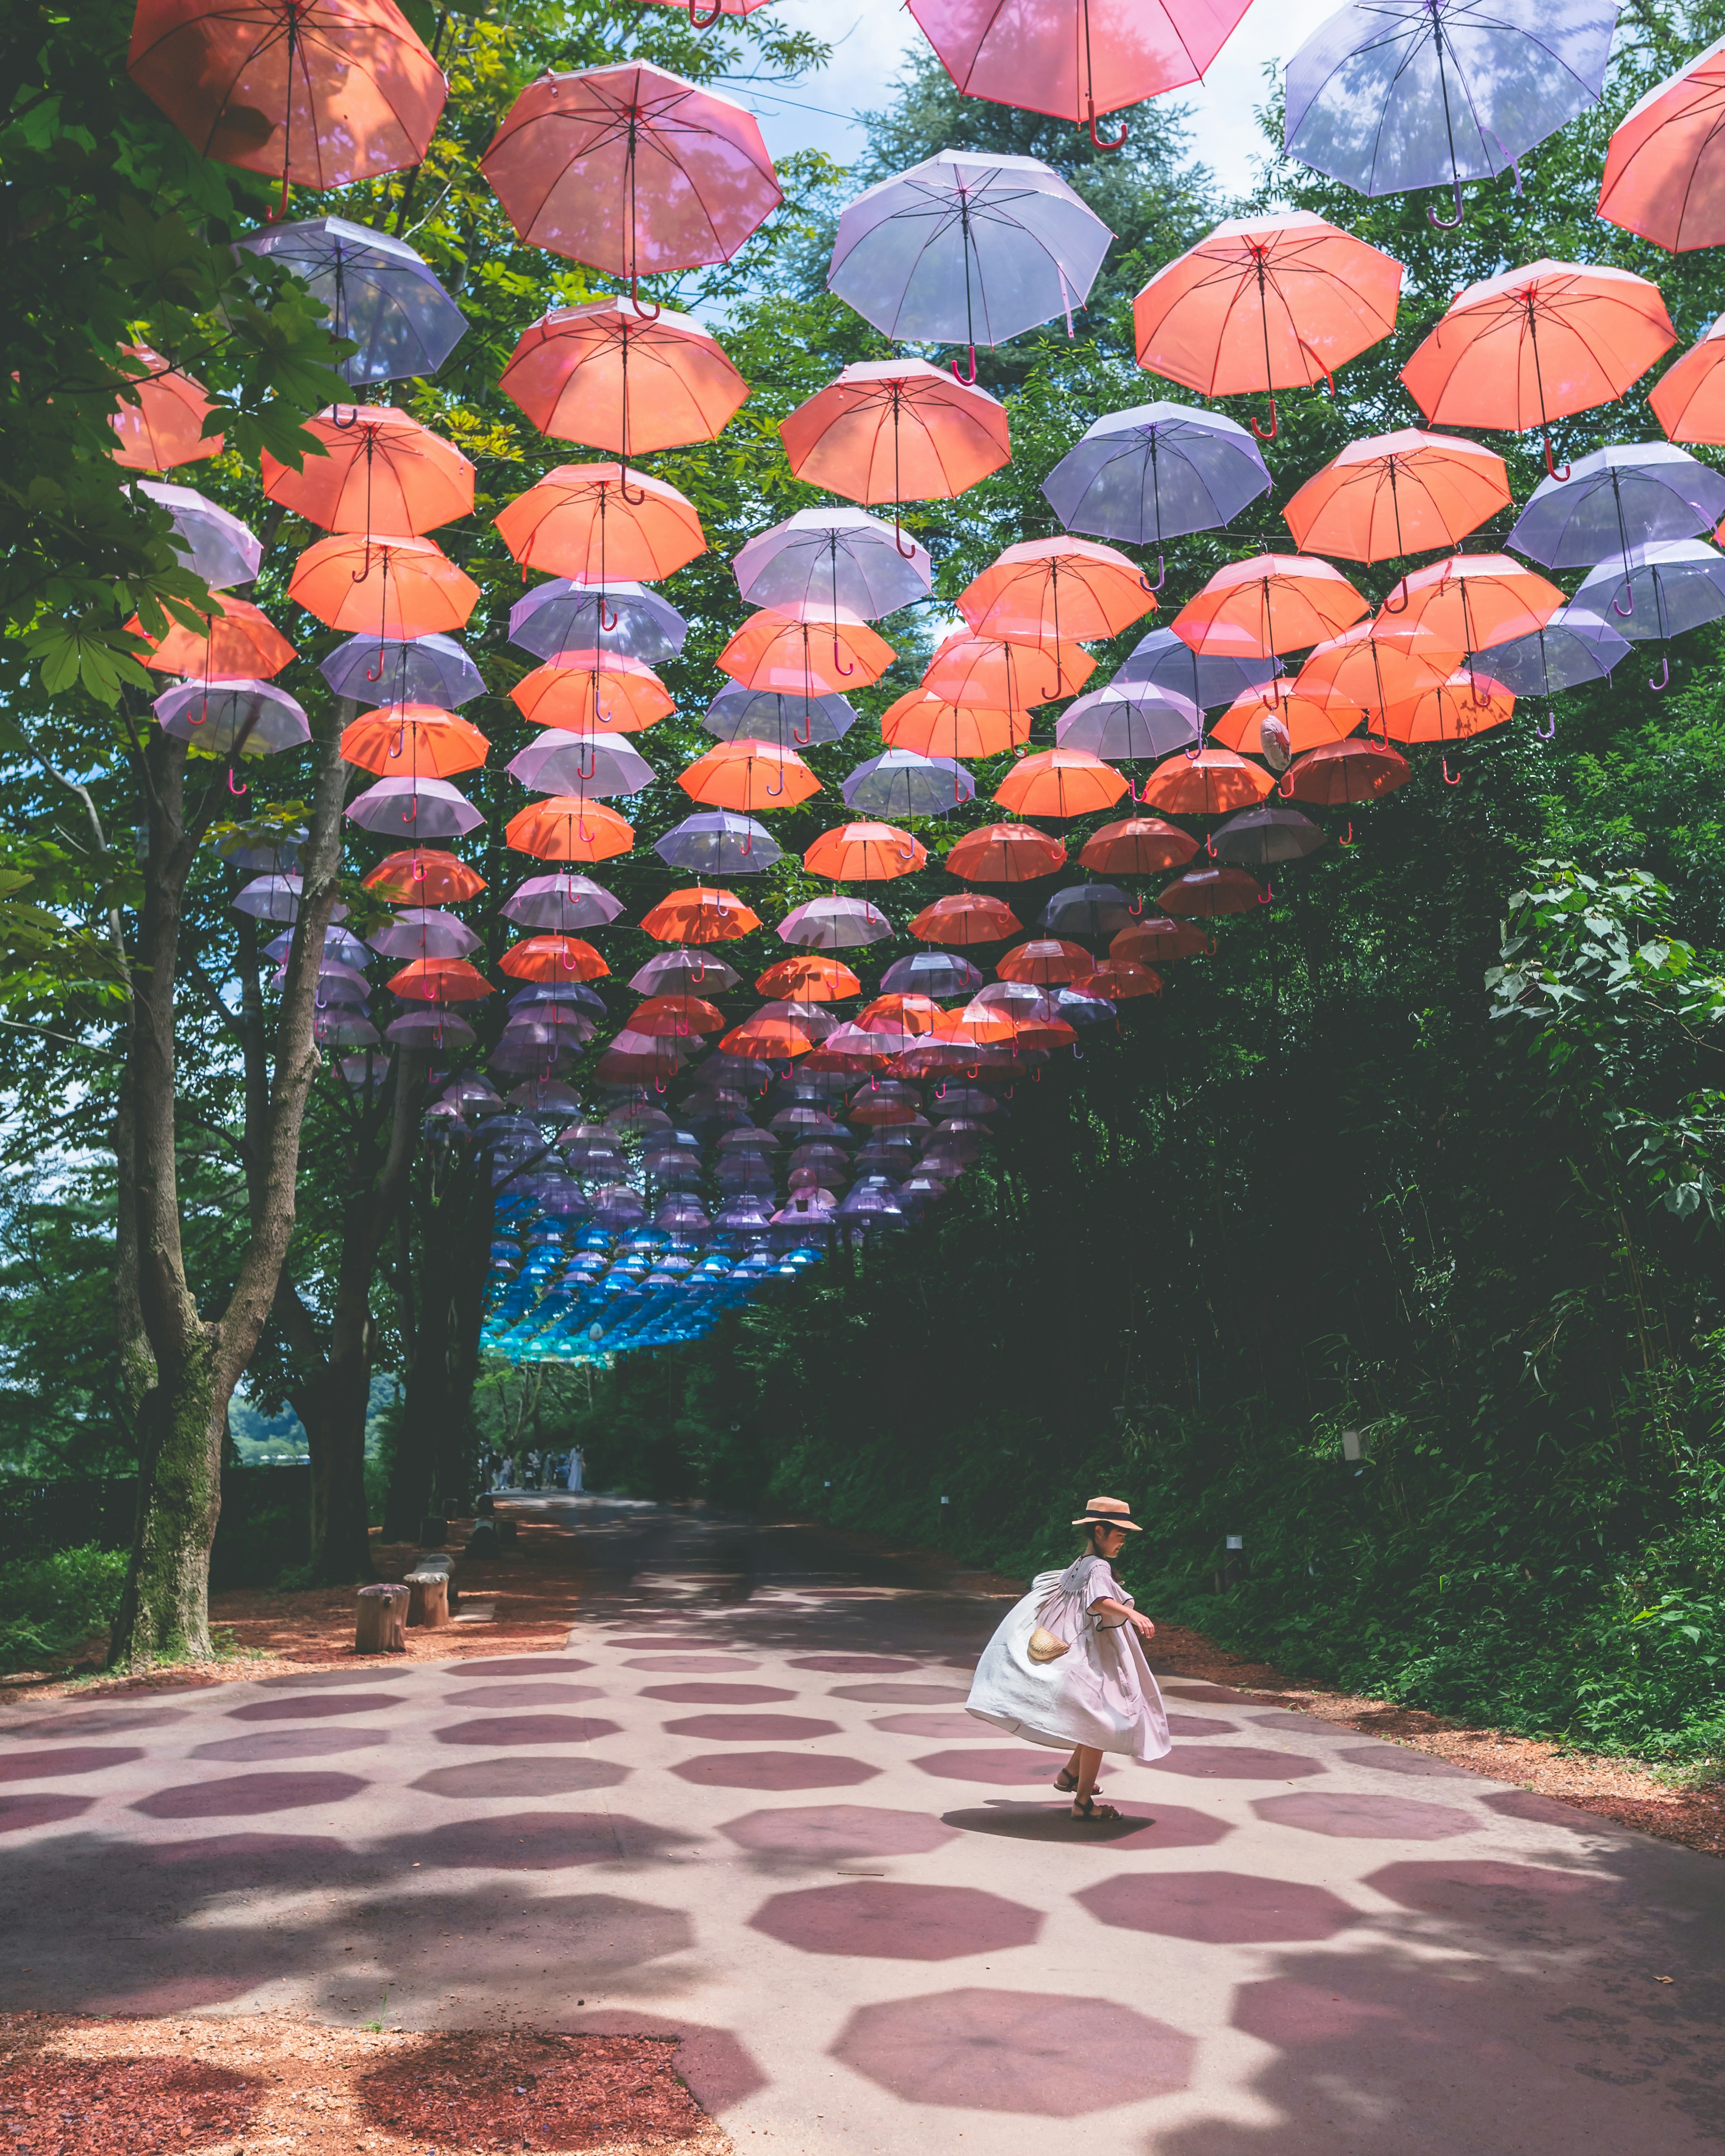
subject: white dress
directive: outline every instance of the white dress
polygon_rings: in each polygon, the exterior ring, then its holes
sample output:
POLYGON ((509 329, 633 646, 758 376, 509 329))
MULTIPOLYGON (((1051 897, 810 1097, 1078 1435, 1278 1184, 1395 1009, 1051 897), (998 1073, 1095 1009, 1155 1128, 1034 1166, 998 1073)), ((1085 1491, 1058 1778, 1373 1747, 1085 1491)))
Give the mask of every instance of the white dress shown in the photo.
POLYGON ((1108 1598, 1131 1608, 1134 1604, 1101 1557, 1087 1553, 1062 1573, 1043 1573, 1001 1624, 979 1660, 966 1711, 1008 1733, 1062 1750, 1081 1745, 1149 1763, 1167 1754, 1172 1748, 1161 1696, 1137 1633, 1125 1622, 1091 1617, 1091 1604, 1108 1598), (1068 1643, 1068 1651, 1049 1662, 1034 1662, 1027 1652, 1031 1633, 1039 1626, 1068 1643))

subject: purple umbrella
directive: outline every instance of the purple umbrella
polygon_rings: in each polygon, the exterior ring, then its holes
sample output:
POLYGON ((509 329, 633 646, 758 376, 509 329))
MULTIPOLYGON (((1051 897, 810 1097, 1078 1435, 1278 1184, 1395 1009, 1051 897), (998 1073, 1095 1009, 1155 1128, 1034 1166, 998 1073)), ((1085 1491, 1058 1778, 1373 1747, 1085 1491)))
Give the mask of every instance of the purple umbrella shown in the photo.
POLYGON ((1147 682, 1121 683, 1118 675, 1111 684, 1079 696, 1058 719, 1055 740, 1061 747, 1086 751, 1105 761, 1157 760, 1200 741, 1203 726, 1198 706, 1188 697, 1147 682))
POLYGON ((256 578, 261 559, 261 542, 240 520, 192 488, 151 480, 139 480, 135 490, 170 513, 174 525, 173 543, 191 569, 214 592, 250 582, 256 578))
POLYGON ((466 321, 421 256, 403 241, 375 227, 357 225, 336 216, 269 225, 238 242, 241 247, 283 263, 327 307, 331 336, 356 341, 359 350, 330 364, 351 385, 434 376, 465 331, 466 321))
POLYGON ((515 756, 507 767, 508 773, 531 792, 590 798, 638 794, 652 783, 656 775, 651 765, 623 739, 552 730, 544 732, 515 756))
POLYGON ((1112 936, 1138 917, 1132 911, 1133 902, 1127 892, 1106 883, 1087 883, 1056 891, 1042 912, 1040 924, 1058 937, 1112 936))
POLYGON ((366 939, 374 951, 391 958, 414 959, 463 957, 480 947, 481 939, 456 916, 439 909, 423 908, 398 915, 366 939))
POLYGON ((919 544, 906 556, 892 526, 855 508, 825 507, 797 511, 790 519, 747 541, 732 564, 742 598, 752 606, 790 609, 806 604, 847 608, 865 620, 875 620, 927 596, 932 585, 932 558, 919 544))
POLYGON ((865 900, 829 896, 807 901, 786 916, 777 932, 782 940, 798 947, 824 950, 857 947, 891 937, 895 933, 891 921, 879 909, 865 900))
POLYGON ((1532 634, 1491 647, 1479 654, 1485 671, 1517 696, 1548 696, 1590 680, 1606 678, 1630 649, 1630 642, 1606 621, 1575 603, 1559 610, 1543 627, 1532 634))
MULTIPOLYGON (((359 969, 369 964, 372 957, 366 945, 345 929, 331 925, 324 932, 324 957, 359 969)), ((263 955, 283 965, 291 948, 292 930, 285 929, 263 946, 263 955)))
POLYGON ((607 583, 602 590, 570 579, 557 579, 531 589, 511 606, 509 640, 544 660, 552 660, 562 650, 599 649, 651 665, 680 653, 688 631, 685 619, 669 602, 636 582, 607 583))
POLYGON ((1622 561, 1626 570, 1635 552, 1651 543, 1690 538, 1713 530, 1725 516, 1725 478, 1671 442, 1612 445, 1571 461, 1563 481, 1550 475, 1538 486, 1508 535, 1507 546, 1550 568, 1591 568, 1609 559, 1622 561))
POLYGON ((829 744, 840 739, 855 723, 858 714, 845 698, 835 694, 805 696, 752 690, 736 683, 719 691, 701 720, 705 728, 720 740, 759 739, 783 749, 829 744))
POLYGON ((398 839, 408 834, 416 842, 460 835, 481 825, 485 820, 450 783, 434 778, 404 777, 380 780, 356 797, 345 811, 347 819, 365 829, 398 839))
POLYGON ((155 699, 153 708, 165 734, 197 745, 219 757, 262 757, 309 742, 311 734, 304 711, 295 700, 269 682, 235 678, 220 681, 187 680, 166 690, 155 699))
POLYGON ((723 810, 696 813, 684 819, 655 843, 655 850, 669 865, 701 876, 713 877, 765 874, 783 857, 783 850, 762 824, 746 815, 723 810))
MULTIPOLYGON (((296 920, 303 891, 303 879, 295 872, 259 876, 243 886, 232 902, 234 910, 262 919, 291 922, 296 920)), ((331 911, 331 921, 345 919, 348 909, 338 901, 331 911)))
POLYGON ((1247 810, 1230 819, 1214 833, 1214 851, 1223 861, 1238 865, 1259 867, 1310 855, 1324 843, 1325 833, 1300 811, 1275 804, 1247 810))
POLYGON ((561 870, 526 880, 501 906, 505 916, 526 927, 562 934, 610 923, 623 912, 622 904, 596 882, 572 870, 561 870))
POLYGON ((459 644, 448 635, 432 634, 410 639, 385 639, 363 634, 349 638, 321 662, 320 669, 335 694, 372 706, 415 701, 451 711, 485 691, 483 677, 459 644))
POLYGON ((1118 688, 1142 683, 1184 698, 1206 710, 1229 704, 1240 694, 1274 678, 1282 671, 1281 661, 1274 657, 1243 659, 1200 655, 1168 629, 1158 629, 1147 634, 1117 670, 1109 685, 1118 688))
POLYGON ((678 949, 660 953, 648 961, 630 979, 627 986, 644 996, 696 993, 709 996, 737 985, 740 977, 732 968, 710 953, 700 950, 678 949))
POLYGON ((1169 538, 1224 526, 1253 499, 1269 491, 1272 480, 1250 429, 1222 415, 1188 405, 1153 402, 1097 419, 1044 480, 1042 490, 1066 529, 1159 550, 1169 538))
POLYGON ((423 1007, 407 1013, 393 1020, 386 1029, 388 1038, 400 1044, 472 1045, 475 1037, 471 1025, 452 1012, 439 1007, 423 1007))
POLYGON ((916 952, 894 963, 881 977, 882 992, 920 993, 938 998, 967 992, 982 987, 984 977, 977 968, 960 957, 939 951, 916 952))
POLYGON ((856 767, 841 783, 845 805, 861 814, 891 820, 909 817, 944 815, 975 797, 975 783, 967 767, 951 758, 927 757, 908 749, 891 747, 856 767))

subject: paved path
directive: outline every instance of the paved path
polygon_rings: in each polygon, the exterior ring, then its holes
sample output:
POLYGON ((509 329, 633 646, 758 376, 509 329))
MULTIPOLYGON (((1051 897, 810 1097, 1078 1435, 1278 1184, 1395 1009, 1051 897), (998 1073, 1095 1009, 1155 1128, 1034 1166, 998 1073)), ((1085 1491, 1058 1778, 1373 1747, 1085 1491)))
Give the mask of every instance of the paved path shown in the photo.
POLYGON ((1074 1829, 1046 1789, 1053 1758, 962 1716, 968 1669, 1003 1606, 973 1595, 928 1593, 792 1531, 752 1534, 570 1500, 593 1582, 567 1653, 339 1671, 39 1709, 0 1741, 0 2005, 124 2014, 267 2009, 411 2027, 525 2022, 683 2035, 682 2070, 745 2150, 1049 2156, 1078 2128, 1116 2156, 1677 2156, 1725 2147, 1720 2030, 1725 1866, 1387 1745, 1169 1676, 1177 1749, 1162 1769, 1117 1774, 1111 1792, 1133 1816, 1110 1835, 1074 1829))

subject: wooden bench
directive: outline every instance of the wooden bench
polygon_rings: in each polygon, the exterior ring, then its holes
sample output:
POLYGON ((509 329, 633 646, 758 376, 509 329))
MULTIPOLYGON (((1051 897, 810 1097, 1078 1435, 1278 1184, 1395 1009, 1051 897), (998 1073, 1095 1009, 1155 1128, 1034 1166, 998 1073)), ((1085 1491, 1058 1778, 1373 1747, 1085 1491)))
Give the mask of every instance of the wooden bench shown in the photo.
POLYGON ((356 1652, 361 1654, 405 1653, 404 1625, 411 1590, 402 1584, 366 1585, 357 1591, 356 1652))

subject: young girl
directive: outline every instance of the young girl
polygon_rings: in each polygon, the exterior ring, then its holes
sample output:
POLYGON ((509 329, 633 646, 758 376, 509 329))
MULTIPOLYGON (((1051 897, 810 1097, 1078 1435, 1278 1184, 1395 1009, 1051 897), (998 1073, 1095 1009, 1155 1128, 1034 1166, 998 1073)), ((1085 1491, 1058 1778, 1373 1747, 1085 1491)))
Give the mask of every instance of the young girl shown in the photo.
POLYGON ((1118 1819, 1117 1809, 1096 1801, 1096 1784, 1104 1752, 1123 1753, 1145 1763, 1165 1755, 1171 1748, 1163 1705, 1142 1648, 1156 1630, 1117 1582, 1110 1567, 1129 1532, 1140 1531, 1124 1501, 1099 1496, 1073 1525, 1086 1529, 1086 1549, 1063 1573, 1043 1573, 999 1626, 980 1660, 967 1705, 968 1712, 1003 1730, 1043 1745, 1075 1748, 1053 1786, 1074 1795, 1072 1815, 1086 1821, 1118 1819))

